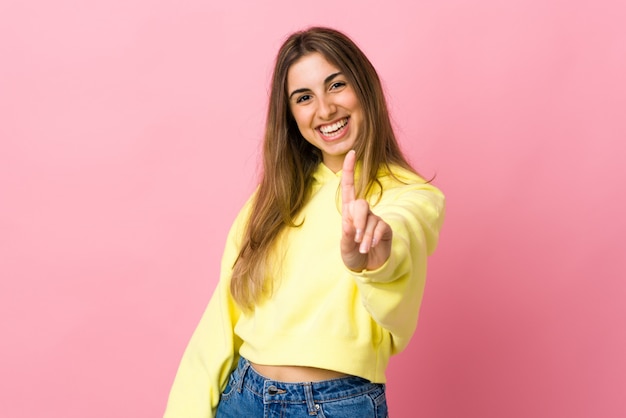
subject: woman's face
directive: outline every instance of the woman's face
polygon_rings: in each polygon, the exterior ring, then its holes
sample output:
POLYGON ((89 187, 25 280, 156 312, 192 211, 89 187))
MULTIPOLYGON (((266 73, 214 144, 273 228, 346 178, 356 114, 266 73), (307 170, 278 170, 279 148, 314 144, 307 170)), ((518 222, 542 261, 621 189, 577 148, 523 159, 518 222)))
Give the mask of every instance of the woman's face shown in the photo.
POLYGON ((363 121, 363 112, 352 85, 348 81, 347 77, 334 65, 330 63, 319 53, 311 53, 300 58, 289 68, 287 76, 287 91, 290 108, 302 136, 310 143, 322 152, 323 163, 334 172, 341 170, 344 157, 353 147, 358 136, 358 131, 363 121))

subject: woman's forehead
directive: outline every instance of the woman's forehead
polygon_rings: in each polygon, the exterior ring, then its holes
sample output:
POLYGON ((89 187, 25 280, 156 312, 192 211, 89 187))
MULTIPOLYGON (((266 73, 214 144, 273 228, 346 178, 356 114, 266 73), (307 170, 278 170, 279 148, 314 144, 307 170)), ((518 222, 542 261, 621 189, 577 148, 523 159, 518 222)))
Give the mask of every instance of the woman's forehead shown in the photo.
POLYGON ((294 62, 288 69, 286 82, 288 89, 299 88, 312 87, 319 84, 323 84, 327 78, 331 75, 342 72, 338 66, 327 59, 322 54, 315 52, 303 56, 294 62))

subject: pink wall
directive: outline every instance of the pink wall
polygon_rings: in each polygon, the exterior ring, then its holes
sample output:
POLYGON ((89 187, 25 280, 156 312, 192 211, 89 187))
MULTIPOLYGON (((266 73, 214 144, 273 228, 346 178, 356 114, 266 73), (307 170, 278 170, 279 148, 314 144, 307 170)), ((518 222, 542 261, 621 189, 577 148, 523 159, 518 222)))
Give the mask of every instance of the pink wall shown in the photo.
POLYGON ((149 1, 5 0, 0 6, 0 415, 8 417, 160 417, 180 355, 215 285, 222 245, 230 221, 253 187, 272 59, 285 34, 311 24, 333 25, 354 36, 381 72, 405 150, 425 175, 434 174, 448 197, 448 217, 440 247, 432 260, 420 326, 409 349, 392 362, 389 395, 393 418, 618 417, 626 416, 626 298, 624 168, 626 129, 626 46, 624 2, 539 0, 421 1, 369 1, 266 2, 149 1))

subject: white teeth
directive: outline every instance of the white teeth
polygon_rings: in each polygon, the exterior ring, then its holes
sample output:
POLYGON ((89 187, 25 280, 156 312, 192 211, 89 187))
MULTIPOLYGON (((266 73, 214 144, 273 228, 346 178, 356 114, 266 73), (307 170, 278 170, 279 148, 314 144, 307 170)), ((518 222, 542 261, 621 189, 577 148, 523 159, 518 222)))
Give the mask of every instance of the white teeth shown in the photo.
POLYGON ((347 124, 348 118, 345 118, 331 125, 324 126, 319 128, 322 133, 326 135, 331 134, 338 130, 342 128, 347 124))

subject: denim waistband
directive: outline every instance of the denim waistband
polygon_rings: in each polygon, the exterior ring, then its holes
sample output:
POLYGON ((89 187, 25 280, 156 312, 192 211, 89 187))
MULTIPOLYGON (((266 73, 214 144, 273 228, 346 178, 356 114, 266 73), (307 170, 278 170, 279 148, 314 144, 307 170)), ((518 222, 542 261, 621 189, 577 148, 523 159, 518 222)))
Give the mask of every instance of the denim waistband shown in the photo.
POLYGON ((244 387, 263 398, 264 403, 280 402, 285 403, 306 403, 313 407, 317 403, 321 403, 339 400, 376 391, 384 390, 384 384, 376 384, 360 377, 352 376, 321 381, 292 383, 273 380, 261 375, 252 368, 249 361, 242 357, 239 361, 238 366, 234 373, 238 392, 244 387))

